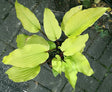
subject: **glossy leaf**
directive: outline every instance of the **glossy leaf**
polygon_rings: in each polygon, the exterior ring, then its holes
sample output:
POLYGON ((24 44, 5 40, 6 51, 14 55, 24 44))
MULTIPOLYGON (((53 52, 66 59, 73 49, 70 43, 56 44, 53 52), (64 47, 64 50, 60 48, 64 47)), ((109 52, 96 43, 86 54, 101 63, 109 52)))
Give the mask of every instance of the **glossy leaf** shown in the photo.
POLYGON ((88 76, 90 76, 94 73, 91 67, 90 66, 89 62, 84 55, 79 52, 77 53, 72 56, 71 57, 70 59, 73 66, 75 66, 75 67, 77 71, 82 73, 88 76))
POLYGON ((30 80, 34 78, 39 74, 40 70, 40 66, 37 66, 33 68, 23 68, 17 67, 13 67, 8 70, 7 71, 6 73, 8 74, 9 78, 10 79, 14 81, 15 82, 24 82, 30 80))
POLYGON ((60 38, 61 34, 61 29, 59 25, 57 20, 56 19, 54 15, 51 11, 50 9, 46 8, 44 12, 44 26, 45 32, 47 36, 49 39, 49 40, 54 41, 55 41, 60 38))
POLYGON ((17 37, 16 42, 17 42, 17 46, 18 48, 22 48, 25 44, 26 40, 29 36, 23 34, 19 34, 17 37))
POLYGON ((67 36, 71 36, 74 37, 81 34, 81 33, 89 27, 93 25, 95 21, 101 17, 105 12, 108 8, 103 8, 100 7, 96 8, 92 8, 81 11, 76 14, 70 18, 67 22, 64 30, 63 30, 67 36))
POLYGON ((82 51, 85 46, 85 44, 88 39, 88 34, 84 34, 86 35, 81 35, 75 38, 68 38, 63 42, 61 47, 60 48, 63 52, 65 56, 69 56, 72 55, 77 52, 82 51))
POLYGON ((23 48, 17 49, 12 52, 7 56, 6 55, 3 59, 4 64, 8 64, 18 67, 25 67, 23 68, 28 67, 33 67, 38 65, 44 62, 48 59, 49 55, 46 51, 49 50, 45 48, 45 46, 38 44, 31 44, 29 45, 25 45, 23 48))
POLYGON ((70 18, 71 17, 76 14, 80 11, 82 10, 82 5, 79 6, 71 8, 65 15, 64 14, 63 20, 61 24, 62 31, 63 29, 64 31, 64 27, 65 27, 67 22, 70 18))
POLYGON ((32 33, 36 33, 37 32, 41 29, 40 24, 37 18, 36 17, 30 10, 19 3, 16 1, 18 0, 16 0, 15 5, 17 17, 21 22, 24 28, 25 29, 30 32, 32 33))
POLYGON ((37 35, 33 35, 29 37, 28 37, 26 41, 26 44, 39 44, 45 46, 46 49, 49 49, 49 45, 47 41, 42 37, 37 35))

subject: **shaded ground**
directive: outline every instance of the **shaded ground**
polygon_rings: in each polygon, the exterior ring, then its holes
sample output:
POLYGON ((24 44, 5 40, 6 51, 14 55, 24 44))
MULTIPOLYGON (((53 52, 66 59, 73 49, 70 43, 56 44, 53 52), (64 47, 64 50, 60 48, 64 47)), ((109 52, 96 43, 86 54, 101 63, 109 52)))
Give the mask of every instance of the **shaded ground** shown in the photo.
MULTIPOLYGON (((7 66, 2 63, 2 57, 6 55, 10 52, 16 48, 16 44, 15 40, 17 35, 20 33, 30 34, 24 30, 21 24, 17 18, 16 17, 14 6, 14 1, 16 0, 0 0, 0 92, 71 92, 72 88, 68 82, 63 75, 55 77, 54 78, 50 68, 46 65, 42 66, 42 68, 40 74, 33 80, 23 83, 15 83, 8 79, 8 77, 5 73, 5 71, 11 66, 7 66)), ((86 47, 84 53, 88 59, 95 73, 90 77, 88 77, 80 73, 78 75, 78 79, 75 92, 112 92, 112 17, 106 14, 97 22, 95 26, 93 26, 84 32, 85 33, 89 33, 90 37, 86 47)), ((40 21, 41 25, 44 23, 42 23, 43 17, 43 11, 45 7, 52 9, 55 14, 60 23, 65 12, 66 11, 70 8, 76 4, 77 6, 76 1, 74 5, 73 2, 76 0, 73 0, 71 3, 70 0, 65 0, 62 2, 58 0, 17 0, 21 3, 32 10, 36 15, 40 21)), ((37 34, 41 35, 40 33, 37 34)))

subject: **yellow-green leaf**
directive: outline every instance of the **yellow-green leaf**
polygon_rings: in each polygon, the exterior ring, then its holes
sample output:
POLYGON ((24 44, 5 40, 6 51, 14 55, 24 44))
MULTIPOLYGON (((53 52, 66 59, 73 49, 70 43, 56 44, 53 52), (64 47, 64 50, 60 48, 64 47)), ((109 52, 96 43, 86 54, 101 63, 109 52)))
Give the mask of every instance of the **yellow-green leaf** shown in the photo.
POLYGON ((85 46, 85 44, 88 39, 88 34, 84 34, 86 35, 81 35, 75 38, 71 38, 71 37, 66 39, 62 44, 62 46, 60 48, 63 52, 65 56, 69 56, 72 55, 77 52, 81 51, 85 46))
MULTIPOLYGON (((75 87, 77 80, 77 71, 69 71, 71 72, 67 71, 65 73, 65 77, 66 77, 73 88, 75 88, 75 87)), ((68 70, 69 70, 69 69, 68 68, 68 70)))
POLYGON ((17 43, 17 47, 20 48, 28 44, 40 44, 46 47, 46 49, 49 49, 49 45, 47 41, 42 37, 37 35, 28 36, 23 34, 19 34, 17 37, 16 41, 17 43))
POLYGON ((61 74, 62 70, 62 68, 61 70, 62 64, 61 59, 59 55, 56 55, 54 59, 53 57, 52 64, 52 68, 57 71, 57 72, 61 74))
POLYGON ((64 73, 65 71, 65 76, 68 80, 72 87, 75 88, 75 87, 77 80, 77 74, 78 72, 75 68, 75 67, 70 60, 66 60, 66 63, 64 65, 65 69, 64 73))
POLYGON ((49 49, 49 45, 47 41, 42 37, 37 35, 32 35, 31 37, 30 35, 27 39, 25 44, 38 44, 42 45, 46 47, 46 49, 49 49))
POLYGON ((82 11, 79 12, 71 17, 67 22, 64 30, 63 30, 67 36, 74 36, 72 37, 79 35, 85 30, 89 27, 94 24, 94 22, 102 16, 108 8, 104 8, 98 7, 99 8, 94 8, 86 9, 82 11))
POLYGON ((89 62, 84 55, 79 52, 77 53, 72 56, 71 57, 70 59, 72 63, 72 65, 74 65, 78 72, 80 72, 88 76, 90 76, 94 73, 91 67, 90 66, 89 62))
POLYGON ((61 24, 62 31, 63 29, 64 31, 64 27, 65 27, 67 22, 70 18, 71 17, 75 14, 76 14, 80 11, 82 10, 82 5, 79 6, 71 8, 65 15, 64 14, 63 20, 61 24))
POLYGON ((52 69, 52 72, 55 77, 59 74, 56 70, 52 69))
POLYGON ((37 18, 36 17, 30 10, 19 3, 16 1, 18 0, 16 0, 15 5, 17 17, 21 22, 24 28, 25 29, 30 32, 32 33, 36 33, 37 32, 41 29, 40 24, 37 18))
POLYGON ((24 82, 30 80, 34 78, 39 74, 40 70, 40 66, 35 66, 37 67, 29 68, 23 68, 17 67, 13 67, 8 70, 7 71, 6 73, 8 74, 9 78, 10 79, 14 81, 15 82, 24 82))
POLYGON ((65 60, 64 58, 65 62, 63 61, 61 61, 61 59, 59 55, 56 55, 54 59, 53 57, 52 64, 53 72, 54 76, 56 74, 56 76, 59 72, 61 75, 61 72, 64 72, 65 74, 66 79, 67 78, 69 82, 72 86, 74 89, 76 84, 77 78, 77 74, 78 72, 74 64, 73 62, 72 64, 72 61, 66 57, 65 56, 65 60), (57 73, 55 73, 55 72, 56 72, 57 73))
POLYGON ((23 48, 17 49, 13 51, 7 56, 6 55, 3 59, 3 63, 5 64, 9 64, 17 67, 33 67, 38 65, 44 62, 48 59, 49 55, 47 52, 48 50, 49 49, 45 48, 45 46, 38 44, 28 44, 30 45, 25 45, 23 48))
POLYGON ((22 48, 25 44, 26 40, 29 36, 23 34, 19 34, 17 37, 16 42, 17 42, 17 46, 18 48, 22 48))
POLYGON ((49 40, 54 41, 55 41, 60 38, 61 34, 61 29, 59 25, 57 20, 56 20, 55 16, 51 11, 50 9, 46 8, 45 7, 44 16, 44 26, 45 32, 47 36, 49 39, 49 40))

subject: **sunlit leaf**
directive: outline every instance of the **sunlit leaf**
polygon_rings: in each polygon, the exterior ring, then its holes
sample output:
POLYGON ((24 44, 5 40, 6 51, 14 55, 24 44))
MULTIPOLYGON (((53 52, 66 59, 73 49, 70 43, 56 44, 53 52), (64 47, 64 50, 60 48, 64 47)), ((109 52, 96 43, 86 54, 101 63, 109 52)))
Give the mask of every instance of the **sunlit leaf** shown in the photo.
POLYGON ((75 87, 77 80, 77 71, 72 71, 70 72, 66 71, 65 73, 65 77, 66 77, 73 88, 75 88, 75 87))
POLYGON ((86 35, 81 35, 75 38, 68 38, 63 42, 61 47, 60 47, 64 54, 64 55, 68 56, 72 55, 77 52, 81 51, 85 46, 85 44, 88 39, 88 34, 84 34, 86 35))
POLYGON ((61 66, 62 65, 60 56, 58 55, 57 54, 55 58, 53 58, 52 63, 52 68, 57 71, 57 72, 61 74, 62 71, 61 66))
POLYGON ((42 37, 37 35, 33 35, 29 37, 28 37, 26 41, 26 44, 38 44, 42 45, 46 47, 46 49, 49 49, 49 45, 47 41, 42 37))
POLYGON ((39 74, 40 70, 40 66, 37 66, 33 68, 23 68, 17 67, 13 67, 8 70, 7 71, 6 73, 8 74, 9 78, 10 79, 14 81, 15 82, 24 82, 30 80, 34 78, 39 74))
POLYGON ((71 57, 70 59, 72 64, 77 70, 77 71, 82 73, 88 76, 90 76, 94 73, 91 67, 90 66, 89 62, 84 55, 78 52, 79 53, 77 53, 72 56, 71 57))
POLYGON ((44 26, 45 32, 47 36, 49 39, 49 40, 54 41, 55 41, 60 38, 61 34, 61 29, 59 25, 57 20, 56 19, 54 15, 51 11, 50 9, 46 8, 45 7, 44 16, 44 26))
POLYGON ((22 48, 25 44, 26 40, 29 36, 23 34, 19 34, 17 37, 16 42, 17 42, 17 46, 18 48, 22 48))
POLYGON ((77 74, 78 72, 75 68, 75 67, 70 60, 66 60, 66 62, 64 66, 65 66, 65 70, 64 73, 65 71, 65 76, 68 80, 70 84, 71 84, 74 89, 77 81, 77 74))
POLYGON ((70 18, 71 17, 75 14, 79 13, 78 12, 82 10, 82 5, 79 6, 71 8, 65 15, 64 14, 63 20, 61 24, 61 27, 63 31, 64 29, 64 28, 66 24, 66 23, 70 18))
POLYGON ((20 48, 28 44, 40 44, 46 47, 46 49, 49 49, 49 45, 47 41, 42 37, 37 35, 28 36, 23 34, 19 34, 17 37, 16 41, 17 43, 18 48, 20 48))
POLYGON ((64 61, 62 61, 59 55, 56 55, 54 59, 53 57, 52 64, 52 68, 57 72, 61 74, 61 72, 64 72, 65 70, 65 65, 66 65, 64 61))
POLYGON ((55 77, 59 74, 56 70, 52 69, 52 72, 55 77))
POLYGON ((25 45, 23 48, 17 49, 13 51, 7 56, 6 55, 3 59, 4 64, 8 64, 18 67, 33 67, 38 65, 46 61, 49 56, 48 52, 47 54, 48 49, 46 48, 45 47, 45 46, 38 44, 31 44, 29 45, 25 45))
POLYGON ((72 56, 65 57, 64 59, 66 63, 63 64, 64 68, 65 76, 68 80, 72 86, 74 89, 76 84, 77 78, 77 73, 80 72, 88 76, 91 76, 93 73, 93 71, 89 64, 89 63, 85 56, 83 55, 79 52, 77 53, 72 56))
POLYGON ((19 3, 16 1, 18 0, 16 0, 15 5, 17 17, 21 22, 24 28, 25 29, 30 32, 32 33, 36 33, 37 32, 41 29, 40 24, 37 18, 36 17, 30 10, 19 3))
POLYGON ((79 35, 85 30, 89 27, 94 24, 95 21, 101 17, 108 8, 104 8, 98 7, 99 8, 94 8, 86 9, 82 11, 79 12, 70 18, 67 22, 64 30, 63 30, 67 36, 74 36, 72 37, 79 35))

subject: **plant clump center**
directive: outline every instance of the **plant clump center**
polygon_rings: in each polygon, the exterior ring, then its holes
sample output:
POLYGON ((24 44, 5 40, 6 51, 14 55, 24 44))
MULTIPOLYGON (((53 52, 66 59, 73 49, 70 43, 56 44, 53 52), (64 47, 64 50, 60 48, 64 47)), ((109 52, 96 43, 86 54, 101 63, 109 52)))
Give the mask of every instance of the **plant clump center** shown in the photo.
POLYGON ((61 61, 64 61, 64 57, 63 52, 57 47, 61 46, 61 45, 63 41, 57 41, 59 40, 55 41, 56 47, 55 49, 49 51, 48 54, 49 52, 49 57, 46 61, 48 65, 52 68, 52 59, 55 58, 55 55, 59 55, 61 59, 61 61))

